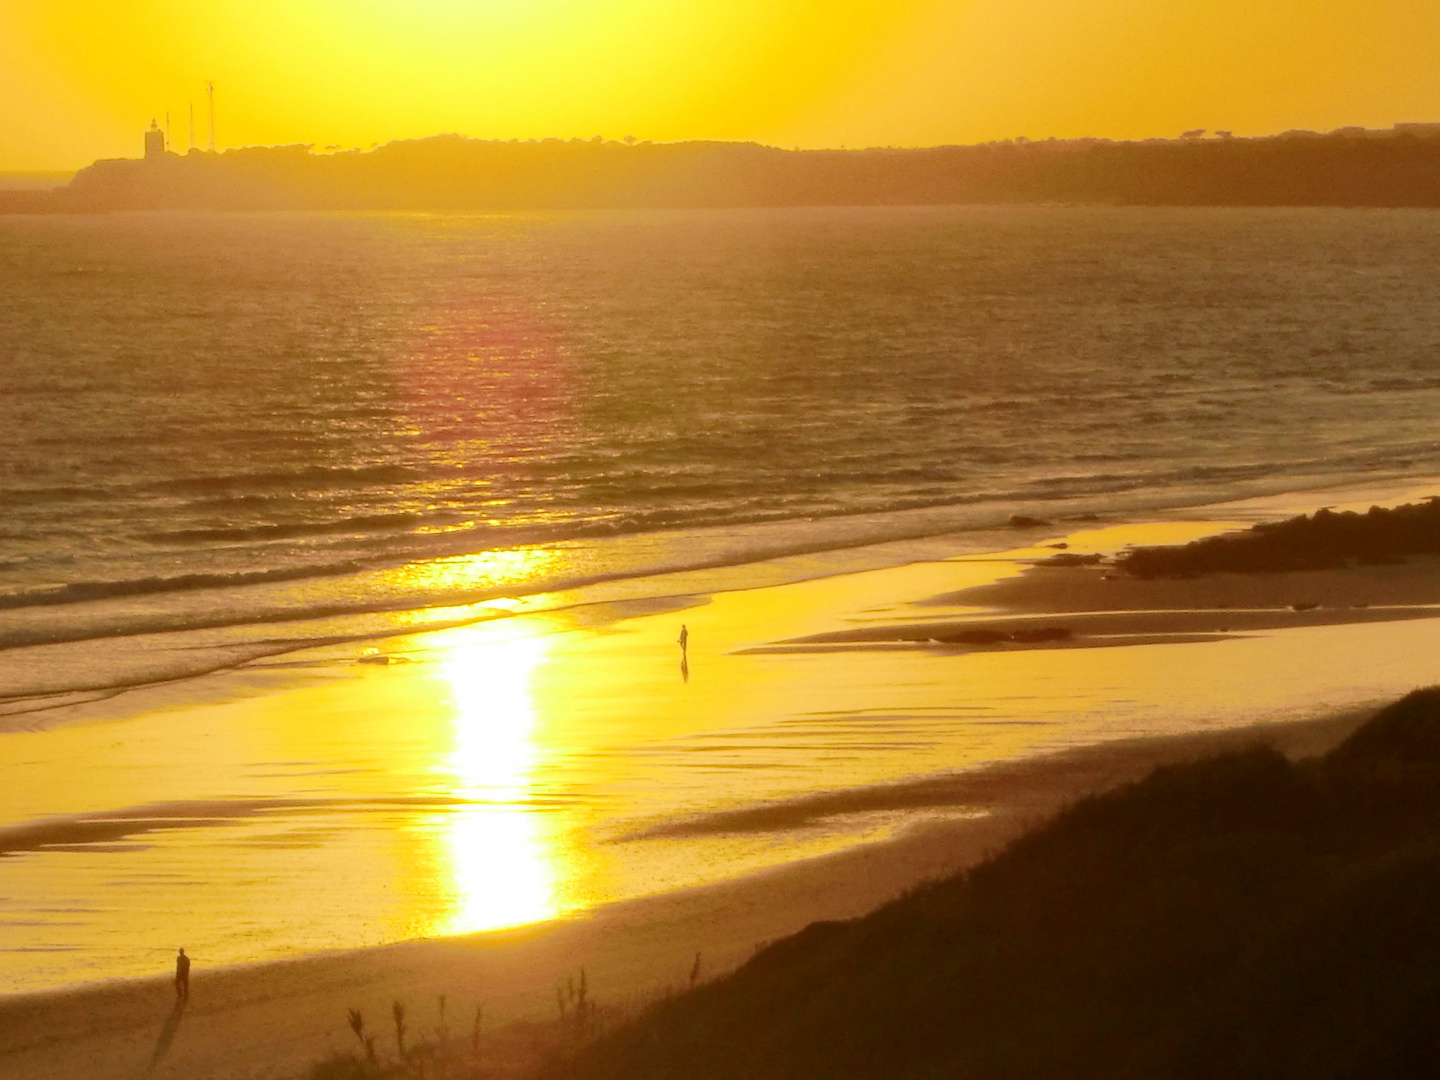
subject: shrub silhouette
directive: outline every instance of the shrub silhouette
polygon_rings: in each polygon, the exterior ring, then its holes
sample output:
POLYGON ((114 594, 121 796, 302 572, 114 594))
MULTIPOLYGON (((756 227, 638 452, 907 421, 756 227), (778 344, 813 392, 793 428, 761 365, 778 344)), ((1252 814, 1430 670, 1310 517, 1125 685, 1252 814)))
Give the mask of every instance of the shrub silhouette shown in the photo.
POLYGON ((762 951, 737 972, 672 998, 540 1075, 557 1080, 765 1080, 939 1078, 1303 1077, 1307 1080, 1440 1075, 1440 834, 1440 689, 1428 689, 1392 704, 1326 758, 1296 764, 1263 747, 1161 770, 1139 783, 1081 802, 973 871, 922 888, 859 920, 814 925, 762 951))
POLYGON ((1417 504, 1408 504, 1391 509, 1373 507, 1365 514, 1319 510, 1314 514, 1256 526, 1244 532, 1210 537, 1181 546, 1136 548, 1118 557, 1117 565, 1136 576, 1146 579, 1160 577, 1188 577, 1217 572, 1273 572, 1338 568, 1354 560, 1368 565, 1402 562, 1406 556, 1440 553, 1440 498, 1431 498, 1417 504))
POLYGON ((1388 761, 1411 765, 1426 763, 1440 764, 1440 687, 1432 687, 1413 692, 1383 709, 1366 725, 1330 754, 1332 763, 1355 765, 1388 761))

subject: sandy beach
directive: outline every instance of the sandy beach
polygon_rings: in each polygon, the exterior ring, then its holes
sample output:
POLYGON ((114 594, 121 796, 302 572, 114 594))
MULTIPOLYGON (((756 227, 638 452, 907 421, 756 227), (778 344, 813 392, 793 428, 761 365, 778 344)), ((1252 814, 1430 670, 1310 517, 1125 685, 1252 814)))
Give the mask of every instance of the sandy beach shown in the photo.
MULTIPOLYGON (((452 1031, 483 1002, 488 1031, 553 1016, 555 987, 583 966, 599 1001, 626 1006, 686 981, 697 951, 707 978, 732 969, 762 945, 815 921, 858 916, 915 885, 971 865, 1076 798, 1140 778, 1156 765, 1264 741, 1295 757, 1319 753, 1344 737, 1388 696, 1434 679, 1440 567, 1434 560, 1342 571, 1147 582, 1121 579, 1102 565, 1040 566, 1060 550, 1083 556, 1158 537, 1181 541, 1244 522, 1243 512, 1190 522, 1042 529, 1018 548, 674 601, 618 620, 579 606, 557 640, 608 685, 630 680, 625 707, 706 691, 694 732, 755 706, 755 694, 839 706, 862 685, 899 708, 932 708, 956 689, 1034 702, 1029 718, 972 741, 928 750, 874 747, 838 761, 827 782, 768 781, 768 787, 710 785, 708 801, 636 799, 596 850, 612 850, 614 892, 583 894, 583 878, 550 919, 481 911, 486 916, 534 925, 327 952, 276 962, 214 965, 198 947, 192 1002, 176 1013, 162 953, 157 976, 0 998, 0 1070, 8 1077, 290 1077, 351 1042, 344 1011, 357 1007, 380 1029, 393 1001, 406 1001, 418 1038, 434 1032, 439 994, 448 1000, 452 1031), (978 628, 1007 633, 1031 625, 1065 627, 1066 640, 958 643, 938 640, 978 628), (674 678, 671 631, 683 617, 698 643, 684 680, 674 678), (663 685, 645 683, 637 657, 672 656, 663 685), (1082 675, 1099 688, 1129 677, 1123 693, 1148 693, 1148 704, 1125 711, 1114 689, 1087 690, 1082 675), (623 852, 672 851, 670 863, 643 854, 625 880, 623 852), (937 682, 934 664, 972 665, 937 682), (1069 727, 1055 725, 1050 709, 1075 713, 1069 727)), ((240 710, 247 721, 268 710, 382 710, 419 697, 460 630, 398 639, 386 647, 387 664, 357 666, 330 653, 299 670, 299 684, 264 684, 236 701, 175 706, 161 716, 170 725, 240 710)), ((565 701, 595 703, 599 682, 570 682, 565 701)), ((550 858, 580 859, 577 841, 555 833, 550 858)))
MULTIPOLYGON (((944 783, 901 786, 887 794, 894 801, 961 806, 983 817, 915 828, 891 843, 868 845, 719 884, 603 908, 583 918, 545 926, 312 957, 303 960, 194 973, 191 1003, 175 1022, 172 988, 163 978, 0 1001, 0 1061, 15 1080, 67 1077, 277 1078, 301 1075, 314 1062, 347 1045, 346 1008, 384 1021, 394 1000, 407 1001, 421 1035, 433 1025, 437 995, 446 994, 452 1016, 466 1016, 481 1002, 490 1026, 553 1016, 555 988, 583 964, 599 1001, 626 1005, 685 982, 695 951, 703 953, 704 973, 709 978, 742 963, 757 947, 816 921, 857 917, 915 885, 972 865, 1076 798, 1140 778, 1160 764, 1187 760, 1263 741, 1296 756, 1316 755, 1338 742, 1370 714, 1361 710, 1313 720, 1157 740, 1127 741, 979 771, 944 783)), ((873 793, 854 794, 861 804, 873 793)))

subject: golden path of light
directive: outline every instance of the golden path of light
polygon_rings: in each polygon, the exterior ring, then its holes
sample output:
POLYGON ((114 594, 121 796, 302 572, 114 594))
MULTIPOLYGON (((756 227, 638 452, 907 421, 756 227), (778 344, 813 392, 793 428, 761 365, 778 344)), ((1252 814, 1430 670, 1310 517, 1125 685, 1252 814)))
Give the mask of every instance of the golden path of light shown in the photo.
POLYGON ((492 550, 410 564, 388 573, 396 585, 412 588, 442 590, 448 593, 459 593, 514 586, 534 581, 555 568, 561 557, 557 551, 541 547, 492 550))
POLYGON ((547 641, 544 635, 491 636, 454 648, 442 663, 453 706, 453 748, 440 764, 454 798, 463 801, 444 824, 444 871, 449 878, 450 907, 433 934, 458 934, 525 924, 559 915, 555 869, 542 835, 540 812, 534 807, 537 717, 531 682, 545 657, 547 641))

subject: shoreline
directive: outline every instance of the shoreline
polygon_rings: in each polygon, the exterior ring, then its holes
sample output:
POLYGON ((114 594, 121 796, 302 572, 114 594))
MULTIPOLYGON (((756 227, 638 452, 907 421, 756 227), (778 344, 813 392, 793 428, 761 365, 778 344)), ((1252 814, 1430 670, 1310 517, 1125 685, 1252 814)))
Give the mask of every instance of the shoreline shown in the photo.
MULTIPOLYGON (((539 591, 504 591, 479 599, 333 612, 319 619, 302 614, 250 624, 153 628, 0 647, 0 679, 9 689, 0 698, 0 735, 133 714, 155 698, 166 709, 177 699, 216 700, 235 690, 235 676, 264 669, 278 670, 294 657, 351 658, 368 645, 384 651, 413 637, 522 616, 575 613, 602 621, 621 621, 646 608, 671 602, 674 610, 703 603, 709 595, 835 578, 935 559, 1004 558, 1009 552, 1091 526, 1129 530, 1170 522, 1184 525, 1222 520, 1232 527, 1309 512, 1324 503, 1354 507, 1405 502, 1440 489, 1440 476, 1390 476, 1246 493, 1256 482, 1236 484, 1226 493, 1198 489, 1181 500, 1156 496, 1116 510, 1102 494, 1036 501, 1008 500, 986 506, 986 524, 962 523, 973 508, 963 504, 836 516, 817 522, 832 534, 802 543, 772 539, 805 529, 799 520, 741 526, 736 532, 720 526, 623 538, 667 546, 681 536, 712 552, 694 565, 674 566, 664 560, 644 570, 629 569, 571 586, 560 581, 539 591), (57 686, 49 672, 77 665, 114 671, 79 685, 57 686), (1006 514, 1038 511, 1048 516, 1032 528, 1000 524, 1006 514), (229 637, 235 630, 265 632, 263 641, 229 637), (170 669, 178 662, 192 666, 183 672, 170 669)), ((440 562, 488 557, 492 552, 442 556, 440 562)), ((546 541, 542 549, 584 542, 546 541)))
MULTIPOLYGON (((424 940, 252 965, 194 970, 192 1000, 151 1075, 250 1079, 294 1075, 336 1050, 346 1050, 345 1009, 382 1018, 392 1000, 405 1000, 417 1015, 427 1015, 437 995, 446 994, 458 1016, 483 1000, 490 1032, 516 1021, 551 1019, 554 986, 583 965, 601 1003, 632 1002, 684 983, 694 952, 702 952, 706 978, 741 965, 757 947, 819 921, 854 918, 918 885, 974 865, 1077 799, 1139 779, 1155 767, 1265 742, 1295 757, 1314 756, 1340 741, 1371 715, 1368 707, 1301 720, 1211 732, 1107 743, 996 765, 954 778, 953 800, 986 816, 915 824, 894 838, 764 870, 740 878, 609 905, 567 920, 460 937, 424 940)), ((0 1063, 11 1080, 61 1076, 128 1077, 144 1069, 166 1024, 173 995, 164 975, 0 998, 0 1063)))
MULTIPOLYGON (((672 817, 612 838, 619 840, 788 833, 821 822, 888 813, 910 815, 891 837, 855 839, 827 854, 807 855, 798 840, 789 859, 713 881, 605 903, 560 918, 477 934, 428 938, 216 968, 197 958, 194 1000, 153 1075, 244 1078, 293 1074, 346 1045, 344 1009, 355 1006, 378 1018, 400 997, 424 1015, 437 994, 446 994, 460 1016, 471 999, 482 1000, 495 1025, 551 1016, 554 986, 584 963, 600 1001, 634 1001, 684 980, 695 952, 704 953, 707 976, 738 966, 761 944, 792 933, 813 921, 857 917, 913 886, 972 865, 1078 797, 1138 779, 1154 767, 1264 740, 1296 756, 1320 753, 1362 722, 1371 710, 1352 703, 1340 710, 1312 705, 1304 718, 1257 722, 1284 712, 1256 703, 1250 724, 1137 738, 1079 732, 1081 742, 1040 744, 976 765, 958 757, 951 771, 827 789, 672 817)), ((802 619, 831 619, 842 609, 891 626, 827 632, 874 637, 963 609, 961 620, 1052 619, 1087 613, 1124 621, 1159 599, 1197 612, 1191 591, 1214 582, 1107 582, 1092 568, 1034 566, 1052 552, 1035 536, 1035 547, 814 578, 709 597, 710 603, 734 606, 750 640, 770 634, 778 624, 746 622, 780 597, 827 597, 828 607, 801 610, 802 619), (951 592, 932 589, 938 567, 946 574, 983 582, 951 592), (879 588, 892 589, 879 611, 859 602, 879 588), (996 577, 994 562, 1010 567, 996 577)), ((131 1076, 154 1051, 170 1000, 168 978, 112 980, 0 997, 0 1065, 17 1080, 60 1075, 131 1076)), ((1383 581, 1391 596, 1440 601, 1440 561, 1414 565, 1314 572, 1331 577, 1301 580, 1306 589, 1383 581)), ((1385 618, 1380 610, 1342 607, 1338 593, 1330 610, 1292 613, 1341 633, 1385 618)), ((659 616, 622 614, 577 626, 588 640, 659 616)), ((1293 575, 1249 576, 1231 585, 1274 605, 1278 577, 1295 582, 1293 575)), ((366 668, 366 677, 393 680, 415 674, 424 663, 366 668)), ((1091 530, 1102 537, 1145 530, 1144 524, 1107 525, 1091 530)), ((1240 503, 1227 521, 1276 513, 1240 503)), ((1167 529, 1216 528, 1176 516, 1167 529)), ((365 693, 349 672, 340 680, 357 700, 365 693)), ((1253 630, 1302 629, 1297 620, 1249 628, 1253 630)), ((1209 608, 1203 618, 1241 618, 1243 613, 1209 608)), ((1072 551, 1085 551, 1084 533, 1071 533, 1072 551)), ((1192 627, 1163 640, 1193 641, 1192 627)), ((402 647, 439 636, 417 632, 402 647)))

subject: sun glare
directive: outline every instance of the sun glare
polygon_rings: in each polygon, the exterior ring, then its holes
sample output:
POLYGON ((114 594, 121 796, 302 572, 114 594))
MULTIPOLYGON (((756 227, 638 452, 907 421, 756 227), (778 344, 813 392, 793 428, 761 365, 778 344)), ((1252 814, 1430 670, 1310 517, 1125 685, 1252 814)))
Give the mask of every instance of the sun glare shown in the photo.
POLYGON ((538 755, 535 740, 536 717, 531 682, 547 651, 544 635, 485 640, 453 649, 444 662, 444 678, 449 685, 453 707, 453 748, 439 768, 447 775, 450 794, 460 802, 444 827, 446 868, 450 881, 451 907, 441 923, 431 929, 433 934, 457 934, 524 924, 559 915, 553 853, 547 850, 533 796, 538 755))
POLYGON ((542 548, 516 548, 486 551, 410 564, 393 571, 392 578, 397 587, 442 591, 454 595, 524 585, 539 579, 558 565, 562 555, 553 550, 542 548))

